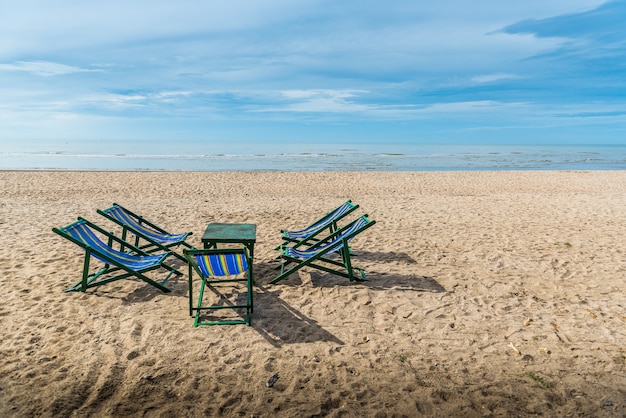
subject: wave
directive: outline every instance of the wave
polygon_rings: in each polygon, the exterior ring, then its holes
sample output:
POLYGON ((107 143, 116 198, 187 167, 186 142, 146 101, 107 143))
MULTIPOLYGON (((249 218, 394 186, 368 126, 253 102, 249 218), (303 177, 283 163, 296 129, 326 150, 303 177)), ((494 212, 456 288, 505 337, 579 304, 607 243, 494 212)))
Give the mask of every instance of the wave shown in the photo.
POLYGON ((534 146, 512 147, 503 146, 481 147, 475 146, 403 147, 399 150, 381 150, 382 145, 377 149, 365 150, 353 148, 339 148, 328 150, 285 151, 237 153, 221 152, 209 153, 205 152, 195 153, 186 149, 179 153, 159 152, 125 152, 106 150, 68 150, 0 151, 0 169, 106 170, 191 171, 400 171, 509 170, 564 170, 626 169, 626 147, 534 146))

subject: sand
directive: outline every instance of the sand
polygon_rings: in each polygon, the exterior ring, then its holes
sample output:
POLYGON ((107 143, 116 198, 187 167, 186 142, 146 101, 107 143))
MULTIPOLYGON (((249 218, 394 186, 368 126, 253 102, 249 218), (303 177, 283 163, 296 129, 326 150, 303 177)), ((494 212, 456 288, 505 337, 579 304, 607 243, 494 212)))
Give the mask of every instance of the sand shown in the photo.
POLYGON ((365 173, 232 173, 0 172, 0 289, 0 417, 124 416, 171 417, 233 416, 272 417, 556 416, 625 417, 626 411, 626 171, 550 172, 365 173), (168 295, 138 280, 124 280, 83 293, 62 291, 80 278, 83 252, 51 231, 82 216, 116 232, 116 226, 96 213, 116 201, 173 232, 193 231, 189 243, 201 247, 201 236, 208 222, 257 223, 255 309, 252 326, 194 327, 187 310, 187 269, 178 263, 185 275, 167 283, 174 290, 168 295), (367 213, 378 223, 353 241, 354 264, 365 269, 370 282, 358 283, 307 268, 275 285, 268 284, 276 273, 275 246, 280 242, 279 229, 305 226, 349 198, 360 205, 359 214, 367 213), (277 372, 279 379, 268 389, 267 380, 277 372))

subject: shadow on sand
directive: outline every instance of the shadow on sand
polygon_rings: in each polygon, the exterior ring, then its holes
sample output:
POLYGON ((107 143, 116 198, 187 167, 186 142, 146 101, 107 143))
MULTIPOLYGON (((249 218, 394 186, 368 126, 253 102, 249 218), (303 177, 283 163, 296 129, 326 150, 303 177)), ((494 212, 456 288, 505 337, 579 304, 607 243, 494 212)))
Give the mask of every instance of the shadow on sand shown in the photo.
MULTIPOLYGON (((304 267, 301 271, 310 273, 312 285, 318 287, 349 286, 362 285, 377 290, 406 290, 443 293, 447 290, 437 282, 435 277, 412 274, 400 274, 381 272, 374 270, 365 270, 368 281, 355 281, 351 282, 347 279, 308 267, 304 267)), ((402 252, 377 252, 357 251, 352 256, 353 267, 359 267, 359 261, 372 265, 384 263, 401 263, 406 265, 406 270, 410 273, 417 263, 410 255, 402 252)), ((263 278, 271 277, 262 281, 270 281, 273 273, 274 277, 280 262, 277 260, 270 264, 263 264, 261 268, 263 278)), ((297 271, 289 277, 279 283, 294 286, 304 285, 297 271)))
POLYGON ((283 292, 279 289, 273 289, 257 284, 255 288, 255 310, 252 322, 253 328, 258 332, 271 344, 277 347, 287 344, 317 342, 318 341, 329 342, 339 345, 344 345, 344 342, 322 327, 314 320, 308 317, 284 301, 279 295, 283 292))

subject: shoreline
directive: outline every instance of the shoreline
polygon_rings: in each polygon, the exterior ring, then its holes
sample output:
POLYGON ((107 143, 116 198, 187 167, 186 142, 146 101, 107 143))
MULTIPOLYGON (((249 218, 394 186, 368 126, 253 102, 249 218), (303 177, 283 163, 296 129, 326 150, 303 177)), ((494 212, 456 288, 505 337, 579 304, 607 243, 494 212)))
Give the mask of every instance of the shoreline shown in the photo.
POLYGON ((0 169, 0 173, 5 172, 55 173, 88 173, 92 172, 105 173, 187 173, 191 174, 212 173, 275 173, 279 174, 302 173, 318 174, 321 173, 332 173, 339 174, 344 173, 365 174, 370 173, 393 174, 430 173, 474 173, 478 172, 495 173, 520 172, 518 173, 539 172, 543 173, 558 172, 625 172, 626 168, 622 169, 534 169, 521 169, 517 168, 513 169, 453 169, 431 170, 411 170, 395 171, 391 170, 387 171, 381 170, 281 170, 260 169, 256 170, 178 170, 161 169, 163 170, 143 169, 75 169, 37 169, 30 168, 26 169, 0 169))
POLYGON ((508 170, 626 170, 626 145, 609 144, 605 145, 477 145, 395 144, 391 143, 359 144, 278 144, 274 143, 241 145, 233 150, 232 145, 186 142, 176 145, 169 141, 157 141, 148 148, 144 144, 123 141, 119 143, 77 143, 54 146, 36 145, 29 149, 0 152, 0 168, 67 170, 87 171, 93 169, 112 171, 229 171, 233 168, 260 171, 331 171, 380 172, 508 170))
POLYGON ((622 297, 626 290, 626 170, 544 170, 380 172, 134 171, 0 171, 0 226, 8 243, 0 249, 1 282, 5 300, 0 309, 0 413, 9 416, 220 416, 417 416, 618 416, 626 414, 626 310, 622 297), (257 227, 255 254, 255 308, 252 325, 194 328, 187 307, 187 273, 170 283, 174 291, 167 295, 136 280, 125 280, 83 293, 62 293, 79 278, 84 258, 79 248, 50 231, 82 216, 112 230, 116 227, 95 212, 117 202, 172 232, 192 231, 191 243, 199 247, 202 233, 208 222, 256 223, 257 227), (304 227, 349 198, 361 206, 355 216, 366 213, 378 223, 353 240, 354 264, 364 268, 371 281, 359 284, 308 268, 274 286, 267 283, 276 275, 275 246, 280 242, 279 229, 304 227), (276 372, 280 375, 272 389, 265 384, 276 372))

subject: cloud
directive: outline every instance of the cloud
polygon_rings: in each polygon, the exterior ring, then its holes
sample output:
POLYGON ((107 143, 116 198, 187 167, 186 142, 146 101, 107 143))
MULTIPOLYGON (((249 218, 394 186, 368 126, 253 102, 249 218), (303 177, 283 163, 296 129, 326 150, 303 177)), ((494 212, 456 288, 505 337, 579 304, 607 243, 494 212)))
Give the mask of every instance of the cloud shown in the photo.
POLYGON ((513 74, 501 73, 494 73, 492 74, 477 75, 471 78, 472 81, 479 84, 492 83, 509 80, 519 79, 521 76, 513 74))
MULTIPOLYGON (((82 115, 87 120, 103 116, 121 119, 152 118, 184 124, 187 119, 256 122, 262 120, 339 122, 435 120, 445 124, 454 119, 468 121, 479 114, 483 123, 497 125, 502 118, 536 118, 552 106, 563 109, 571 103, 585 103, 585 111, 592 115, 603 100, 623 101, 623 78, 619 72, 624 66, 624 7, 617 2, 594 0, 532 0, 521 2, 443 0, 439 2, 299 0, 252 0, 171 2, 160 0, 74 2, 70 0, 51 2, 25 0, 4 4, 0 20, 0 38, 12 40, 0 44, 0 69, 4 82, 0 87, 0 109, 19 109, 21 118, 60 114, 82 115), (603 57, 602 66, 592 65, 597 57, 603 57), (28 109, 38 109, 39 113, 29 116, 28 109)), ((568 112, 549 112, 554 117, 566 117, 568 112)))
POLYGON ((89 72, 101 72, 101 69, 86 69, 48 61, 19 61, 13 64, 0 64, 0 71, 15 71, 28 73, 44 77, 64 75, 89 72))
POLYGON ((598 59, 606 59, 602 66, 620 65, 626 56, 625 50, 626 44, 626 26, 624 22, 626 15, 626 3, 622 1, 609 1, 594 9, 575 13, 564 14, 543 19, 526 19, 503 28, 503 32, 515 35, 530 35, 540 39, 554 39, 559 38, 563 40, 561 47, 546 55, 553 58, 558 57, 569 63, 579 63, 595 61, 596 65, 598 59))

